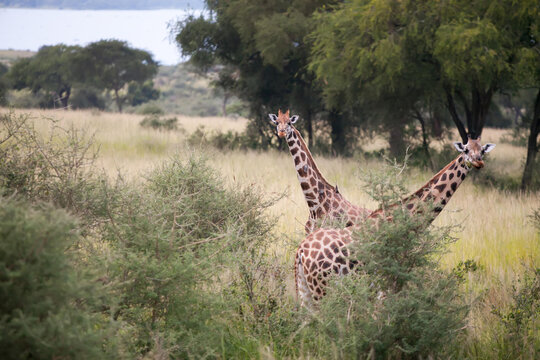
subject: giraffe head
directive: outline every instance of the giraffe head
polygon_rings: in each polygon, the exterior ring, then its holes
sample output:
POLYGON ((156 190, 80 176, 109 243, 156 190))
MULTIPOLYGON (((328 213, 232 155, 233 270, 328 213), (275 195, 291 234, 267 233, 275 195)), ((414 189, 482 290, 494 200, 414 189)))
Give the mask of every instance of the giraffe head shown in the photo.
POLYGON ((484 165, 483 158, 484 154, 490 152, 495 146, 495 144, 489 143, 482 146, 480 142, 480 137, 477 139, 472 139, 469 135, 468 142, 464 145, 460 142, 454 142, 454 145, 459 152, 463 153, 464 157, 465 163, 470 169, 471 165, 478 169, 482 168, 484 165))
POLYGON ((294 115, 291 117, 289 117, 289 109, 284 113, 281 112, 281 110, 278 110, 278 115, 273 114, 269 114, 269 117, 273 124, 276 125, 279 138, 284 138, 292 132, 292 125, 297 121, 299 117, 298 115, 294 115))

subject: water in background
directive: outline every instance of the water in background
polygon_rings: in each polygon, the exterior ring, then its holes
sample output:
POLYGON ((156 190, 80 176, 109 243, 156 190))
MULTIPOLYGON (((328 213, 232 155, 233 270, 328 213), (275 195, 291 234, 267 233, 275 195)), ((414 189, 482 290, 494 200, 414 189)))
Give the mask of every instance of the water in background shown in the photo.
MULTIPOLYGON (((178 63, 181 59, 180 53, 169 32, 169 24, 185 18, 189 12, 179 9, 141 10, 69 10, 47 9, 24 9, 0 8, 0 49, 26 50, 37 51, 42 45, 53 45, 61 43, 69 45, 86 45, 91 42, 103 39, 112 39, 125 40, 133 47, 143 49, 153 54, 155 60, 159 61, 163 65, 170 65, 178 63)), ((198 14, 200 10, 189 10, 193 14, 198 14)))

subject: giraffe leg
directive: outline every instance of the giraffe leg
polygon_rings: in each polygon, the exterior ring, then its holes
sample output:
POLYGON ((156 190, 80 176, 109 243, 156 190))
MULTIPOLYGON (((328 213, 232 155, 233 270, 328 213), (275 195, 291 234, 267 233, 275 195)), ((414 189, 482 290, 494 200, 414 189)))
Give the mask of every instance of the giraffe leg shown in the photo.
POLYGON ((300 247, 296 253, 295 266, 295 278, 297 297, 303 307, 311 308, 312 304, 312 294, 307 283, 304 270, 304 256, 303 251, 300 247))

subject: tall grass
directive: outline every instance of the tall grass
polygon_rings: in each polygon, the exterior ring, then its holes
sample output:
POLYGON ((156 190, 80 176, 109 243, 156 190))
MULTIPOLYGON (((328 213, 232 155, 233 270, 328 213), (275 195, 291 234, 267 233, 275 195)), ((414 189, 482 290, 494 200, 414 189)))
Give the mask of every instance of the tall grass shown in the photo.
MULTIPOLYGON (((540 235, 529 218, 540 205, 540 192, 525 193, 500 190, 481 180, 490 174, 501 174, 517 178, 521 175, 525 156, 525 149, 506 144, 499 144, 486 160, 486 167, 465 181, 435 222, 435 226, 460 225, 461 231, 454 232, 457 242, 450 244, 439 265, 445 269, 453 269, 461 262, 472 260, 479 265, 477 271, 468 273, 463 289, 474 306, 469 318, 470 339, 484 339, 492 331, 493 317, 492 310, 507 306, 512 299, 512 285, 523 273, 527 267, 540 267, 540 235)), ((98 165, 113 176, 119 169, 128 179, 137 180, 142 172, 155 167, 161 161, 168 158, 186 160, 198 149, 186 145, 186 138, 201 124, 208 129, 226 131, 242 131, 246 124, 244 119, 178 117, 179 126, 186 131, 163 132, 139 127, 143 116, 131 114, 120 114, 80 111, 29 110, 37 127, 45 133, 48 127, 41 117, 55 118, 64 127, 71 125, 95 133, 95 141, 99 151, 98 165)), ((228 186, 243 188, 251 186, 260 190, 265 198, 274 198, 276 194, 286 194, 267 210, 269 215, 278 219, 272 229, 277 239, 274 248, 288 263, 293 264, 293 247, 303 239, 304 224, 308 216, 307 207, 298 183, 290 155, 286 152, 230 151, 218 151, 212 148, 205 148, 210 165, 221 173, 228 186)), ((344 196, 355 204, 373 209, 378 205, 366 195, 361 173, 378 169, 384 160, 359 156, 355 158, 332 158, 317 155, 316 160, 322 172, 331 183, 337 184, 344 196)), ((406 176, 408 189, 414 190, 425 183, 434 173, 410 168, 406 176)), ((485 129, 482 142, 498 142, 505 130, 485 129)), ((381 139, 374 139, 363 145, 365 149, 376 149, 385 144, 381 139)), ((293 275, 291 270, 286 281, 289 297, 294 295, 293 275)), ((450 142, 440 142, 435 147, 451 147, 450 142)))

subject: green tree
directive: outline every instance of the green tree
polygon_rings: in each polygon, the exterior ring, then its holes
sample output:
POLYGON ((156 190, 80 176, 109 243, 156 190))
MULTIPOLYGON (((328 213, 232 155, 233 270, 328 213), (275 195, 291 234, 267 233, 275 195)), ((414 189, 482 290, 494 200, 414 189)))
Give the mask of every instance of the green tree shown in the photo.
POLYGON ((92 84, 101 89, 110 90, 114 92, 114 98, 119 111, 122 112, 122 106, 128 99, 128 95, 121 93, 125 86, 133 82, 141 84, 150 79, 157 73, 158 64, 153 59, 150 53, 143 50, 136 49, 129 47, 126 42, 117 40, 102 40, 90 44, 82 50, 77 60, 77 66, 86 82, 92 84))
MULTIPOLYGON (((518 5, 511 1, 464 1, 458 0, 440 3, 425 1, 416 2, 387 0, 355 0, 343 3, 331 11, 320 13, 317 29, 313 33, 313 58, 311 67, 320 79, 329 84, 324 90, 327 102, 345 95, 352 104, 368 105, 387 114, 384 118, 394 127, 413 118, 424 116, 433 105, 439 112, 443 103, 446 107, 464 142, 470 136, 477 139, 485 125, 494 93, 514 82, 516 55, 523 45, 515 39, 520 39, 535 13, 535 5, 526 3, 518 5)), ((397 142, 400 136, 393 136, 397 142)))
POLYGON ((8 79, 11 83, 13 88, 17 89, 30 88, 34 93, 43 90, 52 97, 54 103, 59 102, 64 109, 68 110, 69 100, 73 85, 77 80, 75 64, 74 60, 82 49, 77 46, 69 46, 61 44, 52 46, 44 46, 40 48, 37 54, 30 58, 20 59, 13 65, 8 74, 8 79))
MULTIPOLYGON (((266 145, 270 143, 272 131, 266 120, 267 113, 275 112, 277 108, 289 108, 301 116, 311 145, 313 144, 313 121, 329 114, 321 100, 320 88, 312 72, 307 69, 309 57, 309 45, 304 37, 313 29, 312 14, 326 4, 333 4, 337 1, 306 0, 291 2, 283 0, 264 1, 233 0, 235 1, 206 1, 210 16, 190 17, 179 24, 175 30, 177 39, 183 54, 190 57, 190 62, 203 72, 216 64, 224 65, 221 69, 217 85, 248 103, 253 120, 250 127, 262 143, 266 145)), ((330 124, 335 135, 333 145, 337 152, 344 151, 338 145, 345 135, 340 125, 343 114, 335 110, 335 116, 328 116, 330 124)))
MULTIPOLYGON (((393 155, 400 155, 405 150, 404 131, 406 126, 419 121, 422 126, 424 146, 427 150, 427 139, 426 115, 440 109, 440 97, 436 96, 436 63, 420 57, 425 47, 426 37, 430 35, 428 29, 436 24, 436 19, 423 2, 398 2, 387 0, 375 0, 371 1, 351 1, 325 12, 319 13, 317 17, 318 26, 310 36, 313 43, 310 67, 325 84, 323 88, 326 102, 331 106, 345 101, 354 112, 369 113, 368 124, 377 130, 387 132, 390 149, 393 155)), ((437 121, 440 117, 430 116, 429 121, 437 121)), ((434 124, 434 128, 440 133, 440 124, 434 124)))
POLYGON ((527 155, 521 184, 521 188, 525 189, 531 186, 535 173, 538 169, 536 156, 539 150, 538 137, 540 134, 540 3, 533 1, 525 1, 519 3, 519 8, 514 10, 509 16, 513 18, 515 36, 515 40, 520 47, 517 57, 517 64, 515 68, 515 79, 517 84, 512 84, 514 88, 521 88, 536 89, 537 93, 529 118, 530 122, 529 127, 529 135, 527 145, 527 155))

